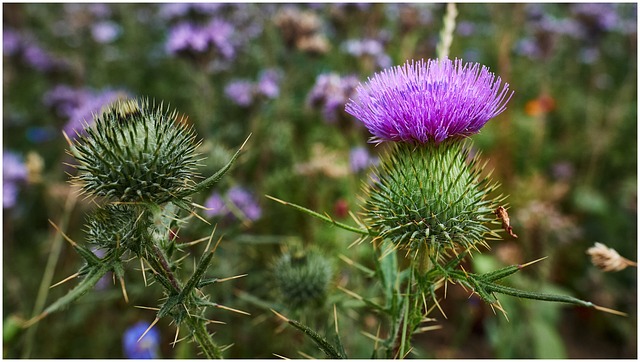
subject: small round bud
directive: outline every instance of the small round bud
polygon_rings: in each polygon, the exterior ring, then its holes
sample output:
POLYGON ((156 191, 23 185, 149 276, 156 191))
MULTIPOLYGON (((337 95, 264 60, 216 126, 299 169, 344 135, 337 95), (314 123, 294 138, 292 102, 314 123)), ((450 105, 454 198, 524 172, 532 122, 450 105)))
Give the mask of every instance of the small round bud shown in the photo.
POLYGON ((103 114, 95 117, 95 126, 85 128, 86 135, 79 135, 73 146, 72 153, 79 162, 78 168, 79 172, 75 179, 82 187, 83 191, 95 196, 101 196, 124 202, 164 202, 193 188, 197 158, 196 149, 198 145, 193 127, 187 126, 182 119, 178 119, 176 111, 171 112, 141 99, 127 99, 117 101, 106 108, 103 114))
POLYGON ((139 253, 143 239, 142 233, 140 232, 141 220, 136 212, 136 208, 126 205, 117 205, 111 204, 96 210, 88 219, 86 225, 86 239, 88 243, 95 245, 101 249, 110 250, 119 247, 126 248, 136 253, 139 253))
POLYGON ((293 309, 298 309, 305 306, 311 306, 319 304, 324 300, 332 275, 332 268, 328 260, 316 252, 308 252, 300 255, 285 254, 280 257, 275 264, 274 269, 274 273, 275 281, 284 303, 289 307, 293 309))

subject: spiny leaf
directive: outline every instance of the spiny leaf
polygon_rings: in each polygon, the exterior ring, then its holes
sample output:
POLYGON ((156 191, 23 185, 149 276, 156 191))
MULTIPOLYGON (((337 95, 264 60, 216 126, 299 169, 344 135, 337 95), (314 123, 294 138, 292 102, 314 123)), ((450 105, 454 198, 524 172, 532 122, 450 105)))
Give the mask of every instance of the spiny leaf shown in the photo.
POLYGON ((317 218, 346 230, 350 231, 364 235, 369 235, 369 231, 365 229, 361 229, 341 223, 327 216, 323 215, 299 205, 287 202, 268 195, 264 195, 268 198, 285 205, 293 207, 310 215, 317 218))
MULTIPOLYGON (((244 142, 232 157, 228 163, 217 172, 213 175, 196 185, 193 192, 198 192, 208 188, 212 186, 220 180, 226 173, 228 171, 239 156, 243 148, 246 144, 251 136, 250 134, 244 142)), ((179 195, 182 196, 188 196, 186 195, 179 195)))
POLYGON ((95 285, 108 271, 112 269, 111 265, 105 264, 100 264, 90 268, 88 272, 83 279, 81 279, 80 283, 70 290, 67 294, 60 298, 48 307, 38 316, 29 321, 25 325, 25 327, 31 326, 48 315, 61 309, 67 306, 81 297, 89 291, 93 289, 95 285))
POLYGON ((338 348, 337 348, 327 341, 327 340, 312 329, 305 325, 297 321, 289 319, 278 313, 272 310, 275 314, 288 323, 303 332, 315 342, 319 349, 323 351, 328 358, 333 359, 347 359, 346 355, 340 352, 338 348))

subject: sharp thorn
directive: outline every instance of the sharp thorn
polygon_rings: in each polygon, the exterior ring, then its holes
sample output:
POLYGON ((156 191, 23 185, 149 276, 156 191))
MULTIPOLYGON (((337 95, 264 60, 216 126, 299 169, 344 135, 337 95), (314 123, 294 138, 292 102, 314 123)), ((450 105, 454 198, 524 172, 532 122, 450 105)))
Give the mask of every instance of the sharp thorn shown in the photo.
POLYGON ((626 317, 627 315, 626 313, 603 307, 597 305, 593 305, 593 309, 594 308, 597 310, 608 313, 626 317))
POLYGON ((134 306, 134 308, 144 309, 149 310, 158 311, 161 309, 159 308, 143 306, 134 306))
POLYGON ((72 246, 77 247, 77 243, 75 242, 70 238, 63 232, 60 229, 57 225, 50 220, 48 220, 51 225, 64 237, 72 246))
POLYGON ((224 282, 230 280, 241 278, 246 276, 249 274, 243 274, 239 275, 225 278, 217 279, 216 282, 224 282))
POLYGON ((232 308, 218 304, 217 303, 216 307, 222 309, 231 311, 237 313, 246 315, 250 315, 250 313, 240 310, 232 308))
POLYGON ((288 323, 289 321, 289 319, 283 315, 279 313, 272 309, 269 309, 281 319, 288 323))
POLYGON ((148 332, 159 320, 159 319, 160 318, 156 317, 149 327, 147 329, 139 338, 137 341, 138 343, 148 332))
POLYGON ((519 269, 522 269, 533 264, 543 260, 549 257, 547 256, 540 258, 536 260, 523 264, 519 265, 518 266, 519 269))
POLYGON ((74 274, 55 284, 49 287, 50 289, 62 284, 74 278, 79 276, 79 273, 74 273, 74 274))

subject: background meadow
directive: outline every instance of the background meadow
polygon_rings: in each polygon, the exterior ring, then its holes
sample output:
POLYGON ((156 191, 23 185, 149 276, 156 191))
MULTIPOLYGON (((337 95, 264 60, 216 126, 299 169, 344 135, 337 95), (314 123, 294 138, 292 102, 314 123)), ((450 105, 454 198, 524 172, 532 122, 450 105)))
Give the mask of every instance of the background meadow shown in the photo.
MULTIPOLYGON (((214 190, 193 200, 210 208, 197 212, 224 236, 208 274, 218 277, 247 276, 206 288, 213 301, 251 313, 250 317, 218 309, 211 318, 227 323, 208 326, 219 344, 233 344, 224 354, 229 358, 322 357, 322 353, 300 332, 284 324, 269 309, 316 326, 319 332, 332 327, 334 304, 343 341, 350 358, 369 358, 379 324, 378 317, 343 289, 373 297, 376 281, 345 261, 371 264, 371 244, 353 244, 358 235, 332 227, 264 196, 268 195, 304 206, 353 225, 349 212, 358 213, 360 192, 384 147, 368 144, 369 132, 343 110, 356 85, 380 69, 404 63, 408 59, 435 58, 445 4, 33 4, 3 4, 3 358, 132 358, 123 344, 128 330, 138 322, 151 323, 155 313, 132 306, 156 306, 161 290, 145 284, 136 261, 130 262, 126 282, 130 302, 125 304, 120 287, 107 279, 67 310, 51 315, 29 330, 18 329, 19 322, 67 292, 75 281, 48 290, 48 286, 76 272, 82 261, 47 221, 63 225, 72 239, 82 242, 85 214, 95 206, 76 192, 67 180, 74 173, 62 130, 71 137, 105 105, 121 96, 150 97, 183 113, 202 139, 203 175, 214 173, 251 134, 240 160, 214 190), (281 254, 312 250, 330 261, 332 274, 326 298, 320 305, 294 308, 273 281, 281 254)), ((637 269, 605 274, 592 265, 585 251, 597 241, 636 261, 637 250, 637 4, 464 4, 459 4, 450 57, 485 64, 516 91, 505 112, 487 124, 472 140, 508 198, 512 226, 518 237, 491 242, 491 250, 470 260, 468 268, 477 272, 549 256, 511 279, 524 289, 567 294, 627 313, 625 318, 578 307, 500 297, 509 320, 458 286, 450 285, 442 305, 447 318, 432 312, 441 328, 416 336, 416 356, 424 358, 637 358, 637 269)), ((184 341, 172 348, 176 328, 160 320, 158 358, 198 358, 196 345, 184 341)), ((194 217, 178 234, 180 242, 188 243, 209 235, 213 227, 194 217)), ((191 246, 191 256, 199 256, 205 245, 191 246)), ((188 276, 194 268, 189 261, 181 272, 188 276)))

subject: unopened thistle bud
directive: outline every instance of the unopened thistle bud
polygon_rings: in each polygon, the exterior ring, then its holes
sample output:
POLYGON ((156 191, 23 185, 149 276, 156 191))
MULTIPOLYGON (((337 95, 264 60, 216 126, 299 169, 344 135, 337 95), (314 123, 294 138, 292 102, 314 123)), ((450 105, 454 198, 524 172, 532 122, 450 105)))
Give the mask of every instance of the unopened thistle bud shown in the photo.
POLYGON ((140 217, 144 215, 137 212, 135 207, 131 205, 118 205, 110 204, 98 209, 88 218, 86 225, 86 238, 87 242, 96 246, 101 249, 110 250, 120 247, 128 249, 140 255, 140 250, 142 246, 143 238, 140 228, 147 224, 140 217))
POLYGON ((332 267, 328 260, 318 253, 313 251, 302 254, 294 255, 287 253, 281 256, 274 265, 274 278, 282 299, 287 306, 293 309, 298 309, 307 306, 312 306, 317 305, 323 301, 327 293, 328 288, 332 275, 332 267))
POLYGON ((198 144, 193 128, 186 125, 183 119, 178 119, 177 112, 171 112, 142 99, 118 100, 106 108, 102 115, 95 115, 95 126, 86 128, 86 135, 79 135, 73 145, 71 153, 79 162, 77 168, 79 172, 75 179, 85 193, 95 196, 99 196, 122 202, 166 202, 176 195, 183 194, 194 186, 195 168, 198 160, 196 150, 198 144))
POLYGON ((484 236, 490 229, 485 225, 496 217, 492 214, 501 199, 492 199, 488 196, 498 186, 482 175, 482 166, 478 164, 477 156, 469 160, 470 143, 461 141, 475 133, 490 119, 503 111, 511 95, 507 84, 501 85, 501 79, 479 65, 445 59, 413 62, 378 73, 357 88, 355 96, 346 106, 346 111, 363 122, 373 135, 372 141, 378 143, 389 141, 397 142, 391 151, 382 157, 377 173, 379 181, 367 187, 367 196, 363 213, 365 222, 374 235, 391 242, 394 247, 418 254, 419 250, 445 251, 459 245, 465 249, 484 243, 484 236))

